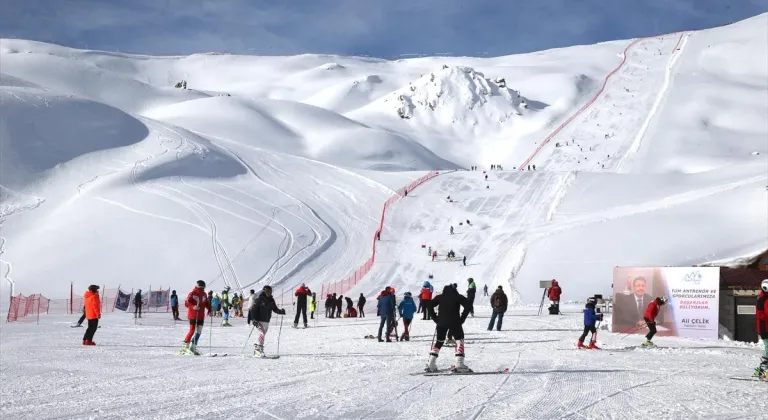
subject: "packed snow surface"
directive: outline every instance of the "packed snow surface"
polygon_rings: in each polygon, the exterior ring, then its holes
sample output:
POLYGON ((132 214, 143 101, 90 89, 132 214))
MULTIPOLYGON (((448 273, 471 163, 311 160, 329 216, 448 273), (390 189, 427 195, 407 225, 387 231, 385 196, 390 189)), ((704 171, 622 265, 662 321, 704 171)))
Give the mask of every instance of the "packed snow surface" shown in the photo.
MULTIPOLYGON (((176 288, 182 296, 201 278, 215 291, 229 284, 238 292, 271 284, 288 309, 293 289, 303 282, 317 292, 345 277, 370 257, 373 236, 381 221, 383 203, 399 189, 434 169, 442 172, 388 207, 371 272, 344 294, 369 296, 370 320, 321 320, 307 331, 283 328, 280 360, 176 357, 187 323, 173 325, 167 314, 151 314, 137 325, 123 313, 105 313, 95 348, 79 348, 79 331, 64 327, 75 319, 42 314, 39 325, 7 324, 2 330, 2 414, 15 417, 112 418, 230 418, 247 412, 256 418, 526 418, 583 417, 640 418, 758 417, 766 412, 763 384, 725 380, 728 375, 750 373, 759 353, 753 347, 661 337, 656 343, 670 348, 636 349, 639 339, 601 331, 599 342, 611 350, 578 352, 572 349, 581 329, 580 306, 571 306, 563 317, 535 316, 541 296, 539 280, 559 279, 567 301, 582 301, 593 293, 611 294, 612 267, 689 265, 751 257, 768 248, 768 37, 768 14, 726 27, 495 58, 425 58, 400 60, 312 55, 271 57, 200 54, 180 57, 154 57, 81 50, 23 40, 0 40, 0 309, 6 310, 10 283, 18 293, 65 298, 72 282, 77 296, 90 284, 131 289, 176 288), (410 376, 424 367, 433 324, 417 320, 412 342, 382 344, 362 338, 377 331, 373 297, 386 285, 415 293, 431 273, 437 290, 470 277, 493 290, 502 285, 512 304, 503 332, 486 332, 487 299, 466 325, 468 363, 478 371, 508 366, 511 375, 450 378, 410 376), (436 262, 426 255, 429 246, 439 252, 436 262), (458 260, 444 260, 452 248, 458 260)), ((214 327, 212 351, 240 354, 249 329, 238 319, 233 329, 214 327)), ((267 352, 275 353, 281 320, 274 319, 267 352)), ((439 364, 447 366, 451 350, 445 348, 439 364)))
MULTIPOLYGON (((290 300, 284 300, 289 316, 274 316, 266 337, 265 352, 272 355, 280 355, 278 360, 260 360, 251 358, 256 333, 246 342, 250 328, 242 319, 233 319, 233 327, 205 327, 198 347, 205 353, 228 353, 225 357, 177 356, 188 323, 173 324, 169 313, 145 315, 136 325, 131 314, 107 315, 94 338, 96 348, 78 345, 83 328, 69 328, 76 317, 49 316, 38 326, 11 324, 5 327, 0 345, 4 362, 1 395, 3 418, 88 418, 111 419, 138 418, 190 419, 206 418, 301 419, 550 419, 554 418, 671 419, 717 418, 762 419, 768 407, 765 398, 767 384, 727 379, 748 372, 759 358, 759 348, 742 343, 697 341, 663 336, 654 340, 659 348, 640 348, 641 337, 598 332, 598 343, 604 350, 576 350, 575 343, 582 330, 581 306, 561 304, 562 316, 536 315, 537 308, 508 310, 501 332, 485 330, 489 321, 488 298, 478 297, 476 316, 466 321, 466 364, 476 371, 511 370, 505 375, 446 377, 422 377, 435 325, 416 316, 409 342, 380 342, 363 337, 376 333, 379 322, 371 303, 366 318, 310 320, 310 328, 293 329, 290 300)), ((454 363, 453 347, 443 347, 437 363, 442 370, 454 363)))

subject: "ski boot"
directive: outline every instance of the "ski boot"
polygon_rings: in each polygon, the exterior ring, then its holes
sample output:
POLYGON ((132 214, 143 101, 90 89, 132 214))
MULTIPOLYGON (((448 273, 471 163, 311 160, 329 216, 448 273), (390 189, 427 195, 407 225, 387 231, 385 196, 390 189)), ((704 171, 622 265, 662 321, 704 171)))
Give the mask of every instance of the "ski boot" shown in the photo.
POLYGON ((436 367, 436 362, 438 355, 431 352, 428 364, 425 369, 425 372, 437 372, 438 370, 437 365, 436 367))
POLYGON ((644 347, 653 347, 656 345, 651 341, 646 339, 646 341, 641 344, 644 347))
POLYGON ((464 356, 462 355, 456 355, 456 358, 455 363, 450 369, 451 372, 459 373, 463 373, 472 372, 472 370, 464 364, 464 356))
POLYGON ((223 319, 221 326, 224 327, 229 327, 233 326, 228 322, 229 321, 225 319, 224 321, 223 319))
POLYGON ((601 349, 594 343, 596 342, 590 342, 589 347, 588 345, 588 349, 601 349))
POLYGON ((298 329, 298 323, 294 323, 292 327, 292 328, 297 329, 298 329))
POLYGON ((190 342, 191 343, 185 343, 180 352, 181 355, 190 355, 188 356, 196 355, 200 355, 200 354, 197 350, 195 344, 190 342))
POLYGON ((583 341, 578 341, 577 343, 577 347, 578 349, 582 349, 586 347, 584 346, 583 341))
POLYGON ((256 358, 264 358, 265 356, 263 349, 263 346, 262 346, 258 344, 254 344, 254 350, 253 357, 256 358))
POLYGON ((304 323, 304 328, 309 328, 309 325, 306 323, 304 323))
POLYGON ((753 374, 753 376, 763 380, 768 380, 768 359, 764 358, 762 358, 761 365, 756 368, 753 374))
POLYGON ((445 346, 455 347, 456 346, 456 342, 455 339, 451 338, 445 341, 445 346))

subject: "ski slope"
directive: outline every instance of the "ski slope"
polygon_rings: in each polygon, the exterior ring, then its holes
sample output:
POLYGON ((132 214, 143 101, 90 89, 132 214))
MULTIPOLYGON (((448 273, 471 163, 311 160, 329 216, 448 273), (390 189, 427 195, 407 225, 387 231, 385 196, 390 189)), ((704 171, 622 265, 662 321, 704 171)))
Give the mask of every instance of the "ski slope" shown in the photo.
MULTIPOLYGON (((277 361, 238 357, 255 339, 241 318, 230 328, 206 325, 200 347, 232 357, 181 359, 176 353, 188 325, 171 321, 169 314, 150 314, 138 321, 120 311, 104 314, 94 349, 80 347, 81 330, 68 328, 77 316, 41 315, 39 325, 23 322, 4 325, 0 342, 0 413, 17 418, 415 418, 761 418, 767 410, 763 385, 726 378, 751 373, 760 351, 753 345, 659 337, 659 349, 638 349, 639 338, 600 331, 598 343, 607 350, 578 352, 573 348, 582 326, 581 304, 566 305, 563 317, 537 316, 541 280, 559 279, 566 301, 579 302, 596 293, 610 294, 612 267, 625 265, 680 266, 749 258, 768 249, 768 144, 768 40, 764 37, 768 14, 725 27, 494 58, 436 57, 400 60, 319 55, 261 57, 214 54, 161 57, 81 50, 19 39, 0 39, 0 310, 6 309, 10 283, 18 293, 67 298, 71 281, 77 294, 92 283, 126 289, 170 287, 184 294, 201 278, 216 292, 230 284, 237 292, 270 284, 291 318, 293 288, 304 282, 315 291, 339 281, 371 256, 371 243, 386 201, 396 190, 434 169, 442 172, 387 208, 372 271, 344 295, 369 296, 368 319, 320 319, 306 331, 289 328, 293 320, 273 317, 266 352, 282 354, 277 361), (478 298, 476 316, 467 320, 467 363, 476 370, 510 368, 511 375, 432 379, 412 374, 423 369, 434 329, 431 322, 416 320, 410 343, 380 343, 362 337, 376 333, 375 297, 385 285, 416 293, 431 273, 436 290, 455 282, 463 293, 468 276, 492 290, 502 285, 511 303, 502 332, 487 332, 488 298, 478 298), (437 262, 427 256, 426 246, 439 251, 437 262), (451 248, 458 260, 444 261, 451 248), (172 87, 184 79, 189 89, 172 87)), ((444 348, 438 365, 448 367, 452 349, 444 348)))

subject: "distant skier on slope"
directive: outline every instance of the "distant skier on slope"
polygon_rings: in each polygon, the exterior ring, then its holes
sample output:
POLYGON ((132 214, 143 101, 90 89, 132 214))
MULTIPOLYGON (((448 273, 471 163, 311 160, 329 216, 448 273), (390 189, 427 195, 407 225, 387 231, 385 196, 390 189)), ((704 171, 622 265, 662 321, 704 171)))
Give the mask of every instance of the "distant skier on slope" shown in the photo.
POLYGON ((380 294, 377 298, 378 302, 377 307, 377 312, 380 317, 380 323, 378 331, 378 342, 383 342, 382 333, 386 323, 386 341, 391 342, 390 335, 394 326, 395 318, 394 320, 396 306, 394 297, 392 293, 392 287, 387 286, 380 294))
POLYGON ((188 295, 185 301, 185 306, 188 310, 187 317, 189 321, 190 325, 188 332, 184 340, 184 346, 181 351, 181 354, 188 355, 200 355, 196 347, 204 324, 206 310, 210 316, 212 310, 210 302, 205 292, 206 283, 202 280, 198 280, 194 289, 188 295))
POLYGON ((135 306, 134 314, 134 318, 141 318, 142 316, 142 309, 143 301, 141 291, 141 289, 138 289, 138 290, 134 297, 134 308, 135 306))
POLYGON ((409 328, 413 319, 414 314, 417 309, 415 302, 413 300, 411 292, 406 292, 403 299, 398 306, 399 314, 403 321, 404 325, 404 331, 400 339, 402 341, 409 341, 409 328))
POLYGON ((470 315, 474 318, 474 309, 473 311, 474 302, 476 295, 477 287, 476 289, 476 284, 473 278, 472 279, 471 277, 467 279, 468 283, 467 295, 467 299, 472 307, 470 311, 470 315))
POLYGON ((560 298, 562 293, 562 289, 556 279, 552 279, 551 286, 548 292, 548 297, 551 302, 551 305, 554 306, 554 314, 560 314, 559 308, 560 298))
POLYGON ((232 289, 228 286, 222 291, 221 296, 220 303, 223 314, 223 320, 221 326, 232 326, 229 322, 229 311, 231 304, 229 298, 229 291, 232 289))
POLYGON ((96 285, 90 285, 84 295, 85 315, 88 321, 88 327, 87 327, 83 337, 83 345, 89 346, 93 346, 97 344, 93 340, 94 335, 97 330, 99 320, 101 316, 101 303, 98 291, 100 286, 96 285))
POLYGON ((596 345, 596 329, 595 325, 597 321, 601 321, 604 315, 600 314, 597 314, 595 309, 596 305, 596 299, 593 297, 589 297, 584 310, 584 330, 577 343, 577 348, 584 348, 583 342, 589 332, 593 333, 588 348, 591 349, 599 349, 596 345))
POLYGON ((357 304, 359 315, 361 317, 365 317, 364 312, 364 308, 366 301, 366 299, 362 292, 360 294, 357 304))
POLYGON ((176 290, 172 290, 169 300, 170 306, 171 306, 172 314, 174 321, 176 321, 181 320, 179 316, 179 303, 178 296, 176 292, 176 290))
POLYGON ((656 324, 656 318, 660 311, 660 307, 666 304, 666 299, 663 297, 657 297, 648 305, 643 315, 644 320, 647 325, 649 329, 649 333, 646 336, 646 341, 641 345, 645 347, 650 347, 655 345, 651 340, 657 331, 656 324))
POLYGON ((761 282, 761 291, 757 298, 756 304, 757 322, 757 332, 764 344, 764 349, 760 366, 755 369, 755 376, 768 381, 768 279, 766 279, 761 282))
POLYGON ((443 347, 449 328, 452 332, 454 337, 457 341, 455 352, 455 363, 449 370, 459 372, 472 372, 464 363, 464 332, 462 326, 472 308, 471 304, 451 285, 446 285, 443 290, 442 294, 435 297, 427 308, 436 324, 436 340, 431 350, 430 355, 429 362, 425 370, 429 372, 434 372, 438 370, 436 363, 440 350, 443 347), (439 308, 439 313, 435 314, 435 308, 439 308), (459 315, 459 310, 463 307, 463 311, 459 315))
POLYGON ((433 295, 434 289, 429 281, 425 281, 422 288, 420 292, 420 296, 422 304, 423 320, 430 320, 430 312, 428 309, 431 305, 431 300, 433 295))
POLYGON ((273 312, 280 315, 286 315, 285 308, 278 308, 272 294, 272 290, 271 286, 267 285, 263 287, 263 291, 257 299, 255 299, 250 308, 250 312, 252 313, 253 325, 258 330, 259 334, 257 338, 257 342, 254 345, 254 357, 265 357, 264 348, 265 337, 269 328, 270 319, 273 312))
POLYGON ((303 282, 300 287, 296 290, 294 294, 296 297, 296 313, 294 321, 293 328, 298 328, 298 324, 300 315, 302 316, 303 323, 305 328, 309 327, 308 326, 307 319, 307 299, 312 293, 310 289, 306 287, 306 286, 303 282))

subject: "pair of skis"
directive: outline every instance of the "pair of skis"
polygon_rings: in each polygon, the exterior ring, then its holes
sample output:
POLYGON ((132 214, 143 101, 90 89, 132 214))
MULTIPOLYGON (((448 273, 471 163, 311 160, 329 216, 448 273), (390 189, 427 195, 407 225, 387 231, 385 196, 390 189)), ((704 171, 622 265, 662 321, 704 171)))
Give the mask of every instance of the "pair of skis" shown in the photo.
POLYGON ((422 372, 412 373, 411 376, 419 376, 417 375, 426 376, 457 376, 486 375, 507 374, 511 374, 510 368, 505 368, 501 370, 487 371, 474 371, 462 372, 452 371, 449 369, 439 370, 435 372, 431 372, 427 371, 422 372))
MULTIPOLYGON (((211 353, 204 356, 211 357, 224 357, 229 356, 234 354, 224 353, 211 353)), ((257 359, 278 359, 281 357, 278 355, 274 355, 272 356, 267 356, 259 357, 251 356, 252 358, 257 359)), ((246 357, 248 356, 243 356, 246 357)))

